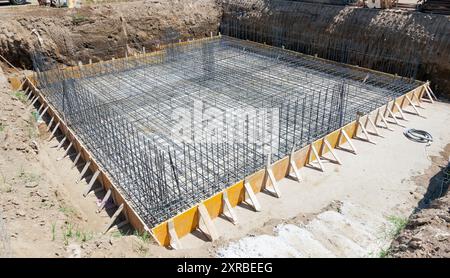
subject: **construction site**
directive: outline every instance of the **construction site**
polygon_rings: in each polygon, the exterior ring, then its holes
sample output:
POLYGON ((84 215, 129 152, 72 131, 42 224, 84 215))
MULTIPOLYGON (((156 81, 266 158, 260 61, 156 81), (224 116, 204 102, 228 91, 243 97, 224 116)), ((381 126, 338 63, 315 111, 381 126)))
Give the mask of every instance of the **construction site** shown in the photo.
POLYGON ((75 1, 30 3, 0 6, 0 257, 213 257, 217 258, 332 257, 450 257, 449 190, 450 179, 450 7, 446 1, 380 1, 316 0, 300 1, 260 0, 172 0, 164 1, 75 1))

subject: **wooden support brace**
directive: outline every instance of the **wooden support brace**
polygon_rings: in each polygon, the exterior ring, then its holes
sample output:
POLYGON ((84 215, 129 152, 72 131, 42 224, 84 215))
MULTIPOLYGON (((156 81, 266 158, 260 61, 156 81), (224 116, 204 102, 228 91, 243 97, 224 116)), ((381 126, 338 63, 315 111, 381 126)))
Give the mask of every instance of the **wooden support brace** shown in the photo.
POLYGON ((50 141, 53 139, 53 138, 60 124, 60 122, 58 122, 54 128, 51 134, 49 139, 47 140, 50 141))
POLYGON ((423 108, 421 104, 421 100, 420 100, 419 96, 418 96, 414 93, 412 97, 412 101, 414 101, 414 97, 417 101, 417 105, 419 108, 423 108))
POLYGON ((49 108, 49 106, 47 106, 42 112, 39 116, 39 118, 42 118, 45 113, 46 113, 49 108))
POLYGON ((37 112, 38 115, 40 115, 40 112, 43 107, 44 107, 44 103, 42 103, 38 109, 37 112))
POLYGON ((74 161, 71 168, 72 169, 76 166, 81 156, 81 153, 78 153, 74 160, 74 161))
POLYGON ((386 111, 389 115, 389 116, 393 118, 395 123, 398 125, 400 125, 400 124, 392 111, 388 106, 387 104, 386 107, 385 113, 386 115, 386 111))
POLYGON ((366 141, 372 143, 372 144, 376 144, 377 143, 371 140, 367 131, 363 124, 361 122, 359 117, 357 120, 357 125, 361 128, 363 135, 364 133, 365 139, 366 141))
POLYGON ((168 220, 168 228, 170 239, 170 245, 174 250, 178 250, 182 249, 182 246, 175 229, 173 219, 169 219, 171 220, 168 220))
POLYGON ((47 127, 47 132, 50 130, 54 120, 54 117, 52 117, 47 127))
POLYGON ((96 212, 98 213, 102 211, 110 197, 111 197, 111 189, 108 189, 108 190, 102 200, 100 204, 99 203, 99 207, 96 212))
POLYGON ((31 103, 30 106, 33 106, 39 98, 39 96, 36 96, 31 103))
POLYGON ((65 151, 61 157, 56 160, 59 161, 65 158, 66 154, 67 155, 73 144, 73 142, 70 142, 68 146, 65 151))
POLYGON ((432 90, 429 81, 427 84, 427 86, 426 86, 432 97, 434 97, 434 98, 437 102, 438 99, 432 90))
POLYGON ((349 144, 354 154, 357 154, 357 150, 352 141, 351 140, 351 139, 345 131, 345 130, 341 128, 338 140, 338 144, 336 145, 340 146, 342 141, 341 140, 342 136, 344 137, 349 144))
POLYGON ((117 229, 120 229, 124 226, 130 223, 129 222, 126 218, 126 220, 124 220, 119 223, 115 226, 117 229))
POLYGON ((367 127, 369 123, 372 126, 373 130, 373 131, 377 136, 381 136, 380 135, 377 128, 375 124, 370 117, 370 113, 369 116, 368 114, 365 122, 365 127, 367 131, 367 127))
POLYGON ((397 103, 397 102, 394 101, 394 106, 396 107, 400 114, 403 120, 407 121, 407 120, 401 108, 397 103))
POLYGON ((323 140, 323 143, 321 147, 321 153, 323 154, 325 147, 328 148, 328 149, 334 158, 336 162, 340 165, 342 165, 342 161, 340 159, 334 151, 331 145, 327 139, 325 137, 323 140))
POLYGON ((80 176, 77 180, 76 183, 79 183, 88 169, 91 163, 91 161, 88 161, 85 165, 80 174, 80 176))
POLYGON ((405 98, 408 102, 413 108, 413 109, 418 116, 422 116, 419 112, 415 105, 412 101, 408 96, 409 95, 405 95, 405 98))
POLYGON ((378 109, 377 110, 377 115, 375 121, 376 124, 378 122, 378 118, 380 117, 385 126, 385 128, 391 131, 394 131, 394 129, 390 128, 386 119, 383 114, 383 113, 380 112, 380 108, 378 109))
POLYGON ((114 223, 122 211, 124 207, 124 206, 123 202, 116 211, 111 218, 110 222, 106 225, 104 229, 103 234, 106 234, 111 227, 114 223))
POLYGON ((291 170, 292 170, 295 176, 295 178, 299 183, 301 180, 301 175, 294 159, 294 152, 295 152, 294 148, 293 148, 290 154, 289 159, 289 167, 288 171, 290 174, 291 170))
POLYGON ((67 139, 67 138, 65 135, 64 137, 57 146, 57 150, 59 150, 63 145, 67 139))
POLYGON ((34 97, 34 95, 31 90, 30 88, 26 88, 25 93, 24 91, 24 95, 25 95, 27 96, 26 101, 30 101, 30 99, 33 95, 34 97))
POLYGON ((84 197, 86 197, 89 193, 91 190, 94 184, 100 173, 100 172, 101 171, 97 170, 92 177, 83 194, 84 197))
POLYGON ((226 190, 225 189, 222 193, 222 198, 223 206, 222 210, 224 215, 229 219, 230 219, 233 224, 236 225, 238 224, 238 219, 236 215, 235 211, 231 205, 231 204, 229 200, 228 195, 226 190), (226 213, 227 211, 228 213, 228 214, 226 213))
POLYGON ((201 221, 205 224, 208 234, 209 239, 212 241, 214 241, 218 239, 219 237, 215 226, 204 204, 202 203, 201 202, 198 206, 198 209, 201 221))
POLYGON ((20 85, 17 90, 19 91, 22 90, 23 87, 26 81, 26 79, 24 79, 20 85))
POLYGON ((317 160, 321 171, 324 172, 324 166, 320 157, 314 145, 315 144, 311 144, 308 160, 309 163, 311 163, 311 150, 312 152, 315 156, 317 160))
POLYGON ((261 211, 261 207, 252 188, 250 184, 246 179, 244 182, 245 193, 246 193, 245 201, 248 203, 250 202, 256 212, 257 212, 261 211))
POLYGON ((271 158, 269 154, 265 170, 264 185, 265 189, 272 193, 273 194, 278 198, 282 197, 281 196, 281 193, 278 187, 278 184, 273 173, 273 171, 271 167, 271 158), (268 182, 269 180, 272 185, 273 190, 268 187, 268 182))
POLYGON ((429 92, 428 87, 427 85, 423 88, 425 88, 425 92, 428 97, 427 100, 425 97, 424 99, 422 94, 422 98, 424 100, 431 101, 429 102, 434 103, 433 97, 431 95, 430 90, 429 92))

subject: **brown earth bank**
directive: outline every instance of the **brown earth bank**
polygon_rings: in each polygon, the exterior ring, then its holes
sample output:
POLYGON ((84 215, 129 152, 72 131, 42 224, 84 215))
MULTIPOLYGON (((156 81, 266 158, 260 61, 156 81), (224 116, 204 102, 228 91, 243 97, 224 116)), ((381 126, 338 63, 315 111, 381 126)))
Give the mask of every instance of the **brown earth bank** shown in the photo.
POLYGON ((133 48, 133 44, 146 47, 150 41, 168 37, 167 33, 174 33, 181 38, 209 36, 211 32, 217 32, 221 16, 221 10, 215 0, 153 0, 93 5, 89 5, 74 9, 41 7, 37 6, 6 8, 0 9, 0 54, 16 66, 29 69, 33 66, 29 55, 37 49, 41 49, 44 54, 58 62, 66 64, 73 64, 79 60, 85 62, 89 60, 108 59, 125 56, 126 44, 133 48))
MULTIPOLYGON (((218 31, 219 25, 236 18, 240 25, 250 22, 259 28, 267 28, 281 40, 287 36, 305 42, 308 47, 300 49, 310 54, 317 54, 322 57, 406 76, 412 75, 421 80, 431 80, 433 89, 442 95, 450 91, 450 20, 448 16, 421 13, 412 11, 366 9, 346 6, 299 2, 262 0, 182 0, 152 1, 148 0, 83 6, 75 9, 59 9, 34 6, 15 8, 2 8, 0 14, 0 53, 16 66, 31 69, 33 64, 29 55, 39 48, 47 56, 58 62, 66 64, 74 64, 78 61, 85 62, 109 59, 113 57, 123 57, 127 51, 145 46, 150 49, 158 42, 164 43, 167 39, 174 36, 182 39, 207 36, 218 31), (335 52, 344 48, 348 53, 344 55, 335 52)), ((252 27, 244 30, 247 35, 261 30, 252 27)), ((285 45, 290 49, 296 46, 285 45)))
POLYGON ((413 76, 417 79, 425 81, 430 80, 434 89, 442 95, 450 96, 450 17, 442 15, 429 14, 413 11, 369 9, 347 6, 325 5, 301 2, 262 0, 225 0, 221 29, 223 33, 227 33, 227 22, 230 33, 241 37, 284 46, 289 49, 306 53, 324 58, 409 77, 413 76), (240 28, 240 32, 235 31, 240 28))
POLYGON ((441 156, 435 156, 431 157, 433 164, 426 170, 424 175, 419 176, 414 179, 417 185, 425 190, 422 200, 419 203, 415 213, 412 214, 404 228, 393 242, 386 255, 390 257, 401 258, 434 258, 450 258, 450 194, 448 194, 448 189, 450 182, 450 143, 441 153, 441 156))

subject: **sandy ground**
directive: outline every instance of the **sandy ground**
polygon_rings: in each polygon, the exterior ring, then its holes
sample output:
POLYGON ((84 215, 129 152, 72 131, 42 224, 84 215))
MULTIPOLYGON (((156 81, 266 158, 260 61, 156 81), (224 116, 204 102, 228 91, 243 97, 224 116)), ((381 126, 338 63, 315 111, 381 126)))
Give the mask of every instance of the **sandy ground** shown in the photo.
MULTIPOLYGON (((28 106, 20 92, 12 92, 6 83, 4 76, 0 74, 0 173, 0 226, 0 256, 25 257, 201 257, 224 256, 224 250, 241 240, 248 241, 243 245, 238 245, 239 250, 258 256, 261 252, 249 238, 264 235, 291 239, 300 235, 303 241, 321 233, 321 240, 310 240, 308 244, 272 248, 265 256, 374 256, 389 243, 389 238, 374 245, 366 240, 373 238, 375 243, 389 228, 389 217, 407 217, 421 199, 427 189, 415 177, 425 175, 422 181, 434 175, 433 171, 426 172, 432 163, 430 157, 438 155, 450 141, 450 130, 445 128, 450 120, 450 105, 445 103, 425 104, 426 109, 420 110, 427 118, 408 115, 409 121, 401 121, 405 126, 428 130, 434 137, 434 143, 429 147, 409 141, 402 136, 403 127, 394 126, 395 132, 383 130, 375 145, 355 140, 358 155, 342 151, 337 152, 343 162, 342 166, 326 163, 326 171, 322 173, 310 168, 301 169, 303 179, 301 184, 285 178, 281 183, 282 197, 278 199, 263 193, 257 195, 263 210, 257 214, 244 205, 236 209, 240 224, 234 226, 224 219, 218 217, 214 222, 220 232, 221 239, 213 243, 205 241, 202 232, 198 231, 181 239, 184 249, 172 251, 159 247, 148 237, 136 235, 131 231, 118 231, 114 229, 105 235, 101 233, 109 218, 107 212, 95 213, 100 196, 91 193, 86 199, 81 196, 87 182, 74 183, 79 174, 79 169, 71 169, 71 160, 67 158, 61 161, 56 160, 64 153, 64 149, 56 150, 57 140, 47 141, 48 133, 45 126, 34 119, 33 108, 28 106), (333 247, 320 241, 332 239, 333 231, 343 228, 336 224, 346 220, 354 231, 345 238, 337 238, 338 247, 333 247), (367 245, 354 245, 358 238, 365 240, 367 245), (302 246, 317 246, 310 250, 302 250, 302 246), (362 212, 355 216, 353 207, 362 212), (375 228, 367 230, 360 225, 375 228), (324 252, 311 252, 316 249, 324 252)), ((236 252, 227 256, 239 256, 236 252)))

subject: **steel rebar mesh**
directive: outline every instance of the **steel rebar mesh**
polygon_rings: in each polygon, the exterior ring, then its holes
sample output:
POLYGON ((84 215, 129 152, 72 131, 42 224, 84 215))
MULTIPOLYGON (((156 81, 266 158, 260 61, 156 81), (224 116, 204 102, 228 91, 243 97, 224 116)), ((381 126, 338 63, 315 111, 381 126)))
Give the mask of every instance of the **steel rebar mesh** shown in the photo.
POLYGON ((143 220, 151 227, 169 218, 263 168, 270 152, 273 162, 337 129, 356 118, 356 112, 367 113, 416 87, 416 83, 408 79, 367 72, 279 49, 223 36, 219 38, 185 44, 171 44, 159 52, 73 68, 61 68, 36 52, 33 59, 37 72, 38 86, 47 99, 58 111, 80 139, 121 189, 143 220))
MULTIPOLYGON (((279 47, 283 46, 287 49, 331 60, 400 75, 406 77, 416 78, 420 66, 423 66, 419 52, 425 52, 432 53, 430 47, 423 40, 410 41, 399 38, 404 35, 397 32, 384 32, 381 39, 373 39, 380 34, 362 29, 362 31, 350 30, 346 32, 330 32, 324 28, 320 21, 315 24, 305 24, 315 14, 310 14, 308 7, 317 7, 317 4, 299 1, 267 0, 248 1, 244 0, 223 0, 225 12, 220 26, 220 30, 222 34, 241 39, 264 43, 279 47)), ((358 11, 363 16, 372 17, 374 11, 358 11)), ((332 26, 334 22, 327 22, 326 26, 332 26)), ((350 28, 346 25, 338 28, 350 28)))

